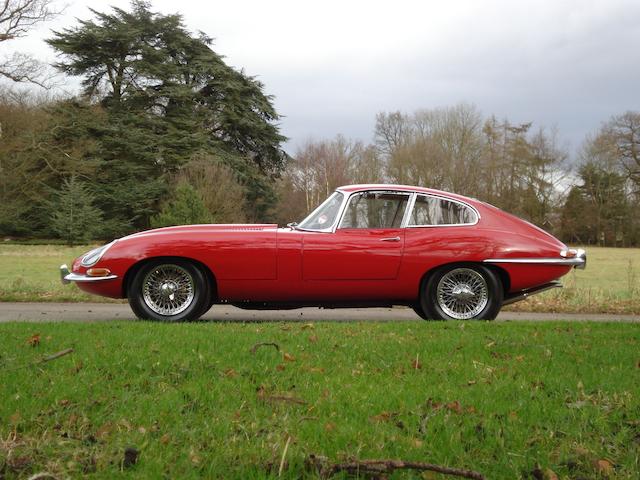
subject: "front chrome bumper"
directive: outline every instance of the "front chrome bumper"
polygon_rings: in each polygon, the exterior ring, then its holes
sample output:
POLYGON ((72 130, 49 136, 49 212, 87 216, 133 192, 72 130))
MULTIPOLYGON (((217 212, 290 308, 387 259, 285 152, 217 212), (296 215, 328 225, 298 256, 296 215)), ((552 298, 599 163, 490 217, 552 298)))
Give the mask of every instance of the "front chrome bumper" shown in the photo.
POLYGON ((85 275, 78 274, 70 272, 68 266, 64 264, 60 266, 60 272, 61 282, 64 284, 68 284, 72 282, 92 282, 110 280, 118 278, 117 275, 111 275, 98 277, 94 277, 85 275))

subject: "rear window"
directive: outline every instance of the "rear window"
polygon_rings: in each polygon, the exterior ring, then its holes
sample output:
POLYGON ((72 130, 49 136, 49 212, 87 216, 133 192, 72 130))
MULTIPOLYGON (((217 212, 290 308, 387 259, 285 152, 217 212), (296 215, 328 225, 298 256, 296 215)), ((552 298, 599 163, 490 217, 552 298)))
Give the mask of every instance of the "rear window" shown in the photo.
POLYGON ((438 197, 423 195, 418 195, 409 220, 409 226, 426 226, 449 225, 465 225, 477 223, 477 215, 474 210, 464 204, 450 200, 438 197))

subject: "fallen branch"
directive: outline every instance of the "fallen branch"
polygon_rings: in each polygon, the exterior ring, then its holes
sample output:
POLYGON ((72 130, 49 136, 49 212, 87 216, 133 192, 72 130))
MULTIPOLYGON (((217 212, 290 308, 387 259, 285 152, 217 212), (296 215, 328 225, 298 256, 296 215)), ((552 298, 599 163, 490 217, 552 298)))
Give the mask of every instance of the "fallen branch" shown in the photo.
POLYGON ((250 350, 252 354, 255 354, 257 350, 261 347, 266 346, 273 346, 279 353, 280 349, 279 345, 273 342, 262 342, 254 345, 250 350))
POLYGON ((320 478, 326 479, 341 472, 354 476, 366 475, 376 478, 384 478, 396 470, 407 469, 421 471, 430 471, 442 474, 456 476, 476 480, 485 480, 485 478, 481 473, 469 470, 447 467, 428 463, 386 459, 382 460, 364 460, 333 464, 325 457, 309 455, 305 461, 308 468, 312 468, 319 474, 320 478))
POLYGON ((53 474, 46 472, 41 472, 33 475, 28 478, 28 480, 57 480, 57 476, 56 478, 53 474))
POLYGON ((73 348, 70 348, 63 350, 48 356, 44 357, 39 363, 43 363, 51 361, 61 357, 69 354, 73 352, 74 350, 73 348))
POLYGON ((8 369, 10 371, 18 370, 22 368, 26 368, 32 366, 37 365, 55 360, 59 358, 67 355, 75 351, 73 348, 67 348, 67 349, 60 351, 50 355, 44 357, 39 360, 29 363, 8 369))
POLYGON ((275 395, 277 396, 266 396, 263 398, 267 401, 271 401, 276 402, 276 401, 287 402, 296 404, 301 405, 305 405, 308 403, 307 402, 301 399, 295 397, 285 396, 279 396, 275 395))

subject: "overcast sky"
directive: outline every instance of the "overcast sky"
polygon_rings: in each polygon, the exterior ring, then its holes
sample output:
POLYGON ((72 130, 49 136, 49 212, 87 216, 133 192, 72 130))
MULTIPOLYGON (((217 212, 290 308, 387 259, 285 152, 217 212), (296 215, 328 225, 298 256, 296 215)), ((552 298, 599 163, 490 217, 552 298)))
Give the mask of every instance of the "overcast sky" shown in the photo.
MULTIPOLYGON (((154 9, 164 13, 182 12, 186 25, 193 30, 201 30, 215 38, 215 50, 226 57, 227 63, 258 77, 265 85, 265 91, 275 96, 276 109, 283 115, 282 130, 290 139, 289 152, 309 138, 328 138, 340 133, 352 138, 371 141, 376 112, 440 107, 463 102, 473 103, 484 113, 518 122, 534 121, 534 126, 558 127, 561 140, 573 153, 587 134, 596 130, 609 116, 628 110, 640 110, 640 0, 572 0, 524 1, 472 0, 372 1, 236 0, 230 1, 154 0, 154 9)), ((28 38, 2 44, 3 49, 29 51, 46 60, 53 60, 54 54, 43 42, 51 30, 75 25, 75 18, 91 18, 88 6, 105 11, 112 5, 126 7, 129 1, 69 0, 65 15, 36 29, 28 38)), ((75 90, 77 83, 69 81, 68 87, 75 90)))

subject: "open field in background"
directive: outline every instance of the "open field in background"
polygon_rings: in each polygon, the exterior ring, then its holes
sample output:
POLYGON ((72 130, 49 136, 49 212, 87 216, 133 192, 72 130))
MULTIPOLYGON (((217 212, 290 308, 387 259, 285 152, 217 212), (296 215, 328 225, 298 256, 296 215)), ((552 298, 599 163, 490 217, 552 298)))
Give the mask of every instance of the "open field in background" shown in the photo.
POLYGON ((608 248, 588 246, 584 247, 587 251, 587 266, 585 270, 575 270, 561 279, 565 288, 548 291, 507 307, 513 311, 556 312, 567 313, 619 313, 640 314, 640 248, 608 248))
MULTIPOLYGON (((632 324, 502 323, 431 323, 426 330, 422 321, 400 323, 300 324, 162 324, 145 322, 97 324, 0 324, 0 382, 3 400, 0 404, 0 472, 5 478, 24 477, 43 470, 62 478, 89 475, 95 478, 276 478, 282 462, 282 478, 316 478, 304 468, 304 459, 311 454, 326 456, 329 462, 387 458, 427 462, 479 471, 489 479, 544 478, 638 479, 640 474, 640 331, 632 324), (47 363, 36 363, 46 355, 73 347, 75 352, 47 363), (128 446, 140 453, 134 466, 123 460, 128 446), (273 342, 279 345, 253 348, 259 342, 273 342)), ((455 478, 414 474, 392 476, 391 478, 455 478)))
MULTIPOLYGON (((586 270, 575 270, 563 279, 566 288, 544 293, 508 307, 512 310, 525 311, 543 311, 567 313, 640 313, 640 249, 627 249, 588 247, 588 264, 586 270)), ((62 286, 59 281, 58 268, 61 263, 70 264, 73 258, 89 250, 90 246, 69 247, 47 245, 41 246, 1 244, 0 249, 0 301, 114 301, 85 294, 74 285, 62 286)))
POLYGON ((91 249, 93 245, 76 246, 72 247, 56 245, 14 245, 6 244, 0 244, 0 301, 36 301, 40 302, 53 301, 67 302, 92 301, 110 301, 109 299, 89 295, 81 291, 74 285, 62 285, 60 281, 59 266, 64 263, 70 266, 73 259, 91 249))

